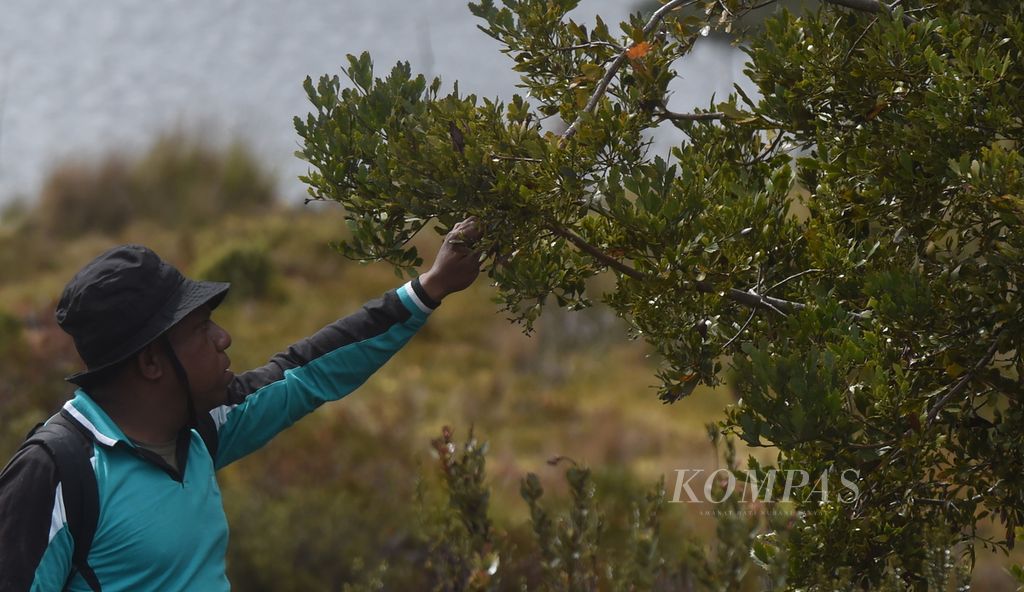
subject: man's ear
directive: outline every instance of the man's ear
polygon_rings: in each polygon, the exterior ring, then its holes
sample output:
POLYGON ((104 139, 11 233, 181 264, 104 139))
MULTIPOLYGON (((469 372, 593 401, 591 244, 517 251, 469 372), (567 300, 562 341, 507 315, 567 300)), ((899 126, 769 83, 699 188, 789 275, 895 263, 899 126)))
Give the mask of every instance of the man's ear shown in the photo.
POLYGON ((137 369, 142 377, 148 380, 157 380, 161 378, 163 374, 164 365, 166 361, 154 344, 150 344, 137 353, 135 361, 137 369))

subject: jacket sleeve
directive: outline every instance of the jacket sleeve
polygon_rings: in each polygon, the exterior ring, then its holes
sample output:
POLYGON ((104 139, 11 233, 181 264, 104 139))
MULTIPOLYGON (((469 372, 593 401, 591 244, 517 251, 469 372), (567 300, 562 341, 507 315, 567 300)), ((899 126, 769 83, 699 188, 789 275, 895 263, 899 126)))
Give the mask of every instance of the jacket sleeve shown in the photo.
POLYGON ((70 573, 73 544, 66 522, 61 486, 53 460, 40 445, 21 448, 0 474, 0 592, 52 591, 57 592, 62 589, 70 573))
POLYGON ((238 376, 229 388, 228 403, 209 412, 217 430, 216 468, 221 468, 258 449, 278 433, 326 402, 342 398, 360 386, 418 331, 437 304, 429 299, 416 279, 363 306, 361 310, 331 324, 273 357, 268 364, 238 376))

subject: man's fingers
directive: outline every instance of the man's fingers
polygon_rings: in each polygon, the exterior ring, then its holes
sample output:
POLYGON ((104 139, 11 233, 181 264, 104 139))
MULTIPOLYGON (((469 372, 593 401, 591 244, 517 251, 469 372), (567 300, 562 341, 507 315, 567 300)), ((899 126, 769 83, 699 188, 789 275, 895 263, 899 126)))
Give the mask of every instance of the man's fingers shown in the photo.
POLYGON ((476 241, 470 238, 467 234, 460 232, 453 232, 447 237, 446 242, 450 245, 471 248, 476 241))
POLYGON ((471 247, 475 243, 481 238, 482 232, 480 228, 476 217, 470 217, 456 224, 446 238, 448 243, 455 245, 463 245, 471 247))
POLYGON ((454 232, 477 238, 481 235, 481 231, 475 218, 468 219, 455 225, 454 232))
POLYGON ((467 238, 474 242, 478 241, 482 236, 482 231, 477 223, 474 221, 465 228, 463 232, 467 238))

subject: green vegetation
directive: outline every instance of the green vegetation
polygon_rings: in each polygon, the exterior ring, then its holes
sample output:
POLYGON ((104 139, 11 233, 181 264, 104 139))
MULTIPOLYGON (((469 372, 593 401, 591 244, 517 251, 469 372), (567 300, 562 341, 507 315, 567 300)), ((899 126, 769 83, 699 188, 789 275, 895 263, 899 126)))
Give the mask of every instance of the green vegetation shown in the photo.
POLYGON ((178 133, 161 137, 141 157, 135 158, 119 154, 110 155, 98 162, 67 162, 51 173, 41 192, 36 221, 46 233, 76 236, 90 233, 117 234, 133 221, 148 220, 179 229, 208 225, 229 213, 242 213, 272 206, 274 194, 274 181, 244 145, 236 143, 221 151, 178 133))
MULTIPOLYGON (((544 492, 535 473, 522 478, 520 492, 529 507, 533 540, 510 543, 510 533, 496 532, 488 518, 488 490, 483 480, 486 446, 471 437, 460 447, 455 444, 448 428, 434 444, 438 452, 448 505, 438 522, 444 527, 426 565, 438 579, 434 590, 489 590, 514 589, 508 584, 516 580, 518 589, 550 591, 633 590, 784 590, 788 569, 786 556, 775 554, 764 540, 764 532, 784 534, 792 517, 773 504, 752 512, 738 495, 726 493, 720 483, 712 489, 716 499, 721 498, 712 544, 707 548, 690 540, 672 540, 663 536, 666 493, 663 480, 648 492, 633 491, 627 511, 609 512, 606 498, 595 495, 597 488, 591 470, 565 458, 551 461, 554 465, 565 459, 572 465, 563 473, 569 488, 568 510, 553 511, 542 500, 544 492), (533 570, 519 571, 521 564, 501 567, 509 557, 521 561, 530 556, 533 570)), ((966 565, 951 560, 942 544, 948 532, 921 532, 921 541, 928 555, 927 568, 919 579, 895 557, 888 559, 883 578, 871 589, 886 592, 905 590, 909 581, 927 590, 960 590, 969 583, 966 565)), ((855 590, 859 577, 849 569, 834 570, 824 565, 814 568, 810 583, 814 589, 855 590)), ((735 444, 726 438, 724 458, 727 469, 737 471, 735 444)), ((712 442, 720 443, 718 432, 712 429, 712 442)))
POLYGON ((246 242, 234 244, 229 243, 201 257, 194 265, 194 274, 196 278, 230 282, 232 286, 232 297, 240 299, 265 298, 270 293, 274 277, 274 272, 271 260, 266 248, 257 242, 246 242))
MULTIPOLYGON (((483 282, 447 302, 416 339, 353 397, 325 407, 220 476, 232 528, 229 574, 237 590, 720 590, 949 588, 967 564, 949 533, 1003 541, 1018 511, 1019 420, 1017 354, 1019 234, 1012 230, 1019 213, 1020 60, 990 64, 1021 47, 1019 6, 1005 3, 911 4, 916 22, 829 9, 806 16, 780 15, 750 42, 756 80, 769 99, 756 103, 733 97, 710 112, 718 123, 688 121, 658 104, 673 56, 684 54, 708 18, 723 29, 744 7, 727 0, 688 21, 669 18, 664 36, 636 38, 646 19, 633 19, 631 39, 560 22, 572 2, 521 2, 509 13, 484 1, 478 6, 491 32, 508 43, 539 104, 489 105, 470 97, 445 97, 400 67, 387 82, 372 79, 369 58, 354 58, 349 73, 359 87, 342 92, 335 79, 311 89, 318 113, 304 123, 317 195, 347 201, 348 210, 294 210, 270 202, 265 172, 185 139, 162 139, 147 155, 59 168, 68 195, 5 211, 0 227, 0 452, 8 457, 29 428, 55 410, 71 391, 61 378, 79 368, 73 349, 51 318, 63 282, 88 259, 116 242, 144 242, 191 274, 242 282, 216 316, 232 332, 234 368, 243 370, 398 283, 389 265, 358 265, 328 247, 340 239, 348 256, 381 256, 404 265, 437 248, 437 237, 413 234, 437 217, 446 225, 470 211, 484 218, 495 290, 483 282), (675 469, 734 469, 753 449, 754 467, 809 468, 840 458, 862 469, 869 495, 860 507, 804 504, 777 514, 726 494, 720 506, 670 503, 675 469), (606 96, 565 143, 536 123, 546 111, 573 120, 616 55, 616 45, 634 50, 606 96), (641 133, 661 120, 678 124, 692 138, 667 162, 645 158, 641 133), (754 315, 731 288, 784 299, 754 315), (494 310, 493 298, 534 329, 528 338, 494 310), (954 486, 967 482, 985 497, 971 508, 954 486), (603 293, 610 304, 569 312, 542 304, 580 308, 603 293), (732 392, 698 383, 729 380, 732 392), (939 478, 953 484, 949 490, 929 491, 939 478), (588 47, 553 52, 550 44, 588 47), (514 43, 532 44, 527 57, 514 43)), ((979 589, 1008 589, 995 562, 1017 562, 981 552, 972 578, 979 589)))
POLYGON ((857 502, 802 500, 789 536, 765 537, 766 555, 788 554, 787 587, 813 587, 847 572, 855 585, 874 589, 899 571, 906 586, 927 587, 936 544, 973 561, 977 549, 1010 550, 1024 518, 1024 372, 1021 283, 1024 266, 1024 160, 1019 151, 1024 132, 1024 6, 1018 1, 912 1, 886 5, 870 0, 826 0, 797 15, 781 8, 749 34, 733 31, 737 19, 768 4, 757 0, 670 0, 650 15, 634 15, 617 30, 603 22, 575 23, 568 15, 579 0, 482 0, 469 5, 513 62, 528 95, 501 102, 450 91, 398 64, 384 76, 375 75, 370 55, 350 56, 343 75, 306 81, 313 112, 296 120, 314 197, 343 204, 350 231, 342 250, 353 258, 383 259, 404 270, 420 260, 412 241, 423 230, 476 214, 488 230, 482 244, 503 308, 529 331, 552 304, 577 311, 599 296, 658 356, 659 399, 693 405, 695 388, 729 382, 741 399, 727 408, 723 428, 750 446, 778 448, 777 468, 818 474, 830 467, 859 471, 862 488, 857 502), (711 30, 734 32, 749 57, 748 73, 761 97, 737 93, 694 114, 673 112, 668 85, 676 78, 673 68, 711 30), (645 133, 663 124, 679 127, 688 137, 665 158, 648 150, 645 133), (616 280, 595 291, 587 282, 610 271, 616 280), (560 134, 545 120, 557 116, 569 126, 560 134), (926 533, 946 534, 924 545, 926 533))

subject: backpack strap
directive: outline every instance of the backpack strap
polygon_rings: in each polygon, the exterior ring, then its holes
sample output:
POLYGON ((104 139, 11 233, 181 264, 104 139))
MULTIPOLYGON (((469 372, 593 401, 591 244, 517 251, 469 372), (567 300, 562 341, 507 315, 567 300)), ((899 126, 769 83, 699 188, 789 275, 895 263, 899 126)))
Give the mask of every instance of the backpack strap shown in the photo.
POLYGON ((217 427, 213 419, 209 413, 200 413, 196 419, 195 428, 201 437, 212 459, 216 460, 219 441, 217 427))
MULTIPOLYGON (((74 543, 71 567, 79 573, 94 592, 100 592, 101 588, 95 573, 87 563, 87 559, 98 523, 99 508, 98 489, 94 469, 90 460, 93 455, 93 439, 91 434, 63 409, 57 415, 31 433, 23 446, 40 445, 54 461, 63 491, 63 499, 68 527, 74 543)), ((74 571, 69 576, 69 582, 74 571)))

